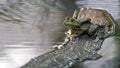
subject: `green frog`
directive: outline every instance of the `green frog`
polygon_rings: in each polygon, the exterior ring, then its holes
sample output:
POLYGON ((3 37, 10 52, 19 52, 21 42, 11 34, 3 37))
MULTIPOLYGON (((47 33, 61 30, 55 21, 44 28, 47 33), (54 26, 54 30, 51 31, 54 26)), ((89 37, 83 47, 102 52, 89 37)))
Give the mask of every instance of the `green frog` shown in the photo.
POLYGON ((59 44, 60 45, 55 45, 54 48, 60 49, 65 47, 68 43, 77 37, 79 37, 83 35, 87 35, 91 37, 92 36, 93 36, 97 39, 94 40, 95 42, 99 40, 99 39, 106 38, 114 34, 115 30, 115 26, 114 22, 115 23, 111 15, 105 10, 100 9, 86 8, 83 8, 79 9, 75 10, 75 11, 72 18, 70 18, 66 17, 64 22, 63 23, 68 29, 68 30, 66 33, 65 31, 66 37, 63 43, 59 44), (100 29, 102 30, 99 30, 100 29))

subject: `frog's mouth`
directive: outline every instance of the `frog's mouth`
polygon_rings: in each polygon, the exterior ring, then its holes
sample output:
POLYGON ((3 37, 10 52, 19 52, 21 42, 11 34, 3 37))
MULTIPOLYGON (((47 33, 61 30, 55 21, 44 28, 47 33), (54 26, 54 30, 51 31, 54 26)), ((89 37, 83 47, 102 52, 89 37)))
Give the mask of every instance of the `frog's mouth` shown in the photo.
POLYGON ((67 23, 65 26, 73 32, 76 31, 80 31, 80 27, 81 29, 80 24, 76 23, 67 23))
POLYGON ((75 31, 80 30, 80 26, 71 26, 67 27, 70 28, 72 30, 77 30, 75 31))
POLYGON ((78 23, 75 19, 71 18, 67 18, 67 20, 66 18, 63 24, 68 27, 79 27, 80 26, 79 21, 78 23))

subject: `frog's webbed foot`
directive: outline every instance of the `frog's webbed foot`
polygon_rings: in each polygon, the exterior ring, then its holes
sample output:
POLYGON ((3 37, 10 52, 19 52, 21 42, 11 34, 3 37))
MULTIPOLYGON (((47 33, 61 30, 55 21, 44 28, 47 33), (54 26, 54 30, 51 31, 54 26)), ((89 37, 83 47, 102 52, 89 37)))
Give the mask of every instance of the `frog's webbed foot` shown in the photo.
POLYGON ((61 45, 55 45, 51 48, 57 49, 61 49, 64 48, 64 45, 60 44, 61 45))

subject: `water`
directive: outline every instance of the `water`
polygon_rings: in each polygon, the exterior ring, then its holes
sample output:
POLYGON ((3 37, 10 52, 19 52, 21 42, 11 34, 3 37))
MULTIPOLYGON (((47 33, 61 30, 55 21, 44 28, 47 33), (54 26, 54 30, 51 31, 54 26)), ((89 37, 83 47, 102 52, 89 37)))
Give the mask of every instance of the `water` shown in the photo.
MULTIPOLYGON (((30 59, 42 54, 43 54, 51 50, 51 46, 55 44, 55 43, 63 40, 64 35, 63 33, 65 30, 64 25, 63 27, 62 23, 64 19, 67 15, 67 13, 65 13, 66 9, 69 10, 64 6, 66 5, 62 5, 62 2, 56 2, 56 0, 51 0, 50 4, 47 0, 34 0, 34 3, 33 0, 1 0, 0 3, 0 45, 0 67, 3 68, 18 68, 28 62, 30 59), (56 7, 54 7, 54 5, 58 6, 56 7), (55 4, 51 4, 51 3, 55 3, 55 4)), ((104 56, 100 59, 96 61, 87 61, 79 65, 80 66, 81 66, 84 68, 116 68, 113 66, 118 65, 119 65, 120 62, 118 62, 119 58, 119 41, 120 41, 119 37, 115 37, 115 36, 105 40, 105 41, 103 44, 102 49, 98 52, 104 56)), ((80 0, 82 1, 78 1, 75 3, 79 6, 77 7, 89 7, 100 8, 108 10, 116 20, 120 18, 119 13, 119 1, 117 0, 111 0, 109 1, 105 0, 99 1, 101 0, 80 0)), ((77 68, 79 67, 76 64, 77 68)))
POLYGON ((9 25, 10 24, 4 24, 4 25, 2 24, 3 27, 0 28, 1 33, 0 37, 1 35, 0 41, 1 39, 0 44, 1 42, 0 53, 0 66, 3 66, 0 68, 15 68, 24 64, 27 62, 33 57, 37 56, 46 52, 50 50, 50 46, 47 45, 47 44, 50 43, 46 40, 46 42, 44 40, 45 39, 41 39, 43 35, 44 38, 44 36, 42 33, 41 35, 39 30, 34 28, 35 29, 23 28, 21 27, 13 24, 9 25), (47 46, 38 46, 40 45, 45 45, 47 46), (13 27, 10 26, 15 26, 13 27), (47 41, 48 43, 47 43, 46 43, 47 41))
POLYGON ((42 54, 43 54, 51 50, 52 45, 59 41, 55 39, 63 39, 60 37, 63 35, 64 35, 62 30, 60 29, 63 29, 63 25, 61 24, 63 20, 65 15, 64 12, 58 10, 54 8, 53 10, 49 9, 46 9, 46 7, 39 7, 39 4, 36 4, 34 5, 30 3, 27 2, 29 1, 25 1, 23 5, 21 2, 16 2, 20 0, 8 0, 0 2, 3 4, 1 4, 0 5, 0 45, 0 67, 3 68, 18 68, 28 62, 30 59, 42 54), (4 4, 2 3, 3 2, 4 2, 4 4), (57 35, 62 35, 60 36, 57 35), (56 11, 53 11, 54 10, 56 11))

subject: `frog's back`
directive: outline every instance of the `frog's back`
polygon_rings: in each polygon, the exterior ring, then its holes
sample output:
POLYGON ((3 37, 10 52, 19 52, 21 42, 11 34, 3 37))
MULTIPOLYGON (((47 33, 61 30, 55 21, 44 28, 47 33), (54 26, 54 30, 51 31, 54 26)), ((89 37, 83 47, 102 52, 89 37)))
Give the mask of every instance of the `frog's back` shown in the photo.
POLYGON ((112 17, 111 16, 107 11, 99 9, 86 8, 83 8, 79 9, 79 10, 78 14, 77 19, 83 19, 88 18, 92 20, 90 21, 94 24, 103 25, 112 26, 114 22, 112 17))

